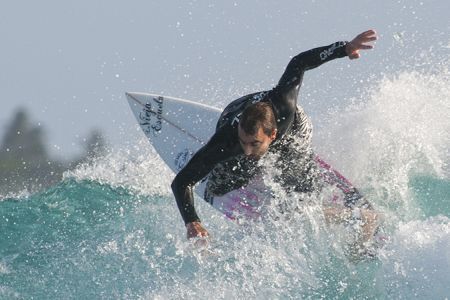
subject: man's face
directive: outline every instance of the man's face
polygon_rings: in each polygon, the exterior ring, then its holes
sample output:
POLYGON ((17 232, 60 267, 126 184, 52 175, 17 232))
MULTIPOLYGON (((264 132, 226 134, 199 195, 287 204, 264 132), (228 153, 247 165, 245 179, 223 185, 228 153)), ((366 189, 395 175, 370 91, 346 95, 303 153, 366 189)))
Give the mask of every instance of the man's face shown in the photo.
POLYGON ((238 125, 238 135, 240 143, 245 155, 250 158, 255 160, 259 160, 267 151, 271 142, 275 139, 276 135, 276 129, 272 131, 272 133, 270 136, 266 135, 261 126, 255 135, 249 135, 238 125))

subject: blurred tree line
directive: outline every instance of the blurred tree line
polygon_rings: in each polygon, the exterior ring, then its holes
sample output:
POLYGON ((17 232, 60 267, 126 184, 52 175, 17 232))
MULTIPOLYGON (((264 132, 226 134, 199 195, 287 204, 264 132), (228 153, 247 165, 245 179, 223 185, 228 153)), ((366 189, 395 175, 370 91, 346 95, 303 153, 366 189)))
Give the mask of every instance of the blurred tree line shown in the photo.
POLYGON ((84 153, 78 157, 75 157, 64 161, 53 159, 49 154, 45 137, 45 133, 40 126, 33 126, 30 121, 29 116, 25 109, 20 108, 14 116, 10 124, 8 125, 0 146, 0 196, 27 190, 31 192, 35 192, 59 182, 62 178, 63 172, 76 168, 80 164, 92 160, 96 157, 104 155, 106 151, 106 141, 100 131, 94 130, 90 133, 84 144, 84 153))

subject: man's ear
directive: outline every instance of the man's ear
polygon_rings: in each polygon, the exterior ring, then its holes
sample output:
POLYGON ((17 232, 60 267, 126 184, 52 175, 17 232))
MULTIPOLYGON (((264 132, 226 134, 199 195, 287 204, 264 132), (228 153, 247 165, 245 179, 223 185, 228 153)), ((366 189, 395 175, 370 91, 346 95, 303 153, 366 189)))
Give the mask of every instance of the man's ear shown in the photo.
POLYGON ((273 129, 271 134, 270 137, 272 141, 276 138, 277 130, 278 129, 273 129))

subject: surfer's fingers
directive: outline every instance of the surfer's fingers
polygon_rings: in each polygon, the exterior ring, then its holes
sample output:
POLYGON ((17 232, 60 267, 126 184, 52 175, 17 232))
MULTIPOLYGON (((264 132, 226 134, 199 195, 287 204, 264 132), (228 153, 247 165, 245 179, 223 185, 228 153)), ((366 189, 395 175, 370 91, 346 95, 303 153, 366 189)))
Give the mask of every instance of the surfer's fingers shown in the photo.
POLYGON ((356 38, 353 42, 355 42, 357 44, 362 44, 372 42, 378 39, 377 38, 376 36, 371 36, 369 37, 360 37, 356 38))
POLYGON ((377 36, 365 36, 361 38, 361 41, 365 42, 369 42, 377 40, 377 36))
POLYGON ((376 31, 371 29, 372 30, 368 30, 360 34, 360 36, 371 36, 376 35, 376 31))
POLYGON ((360 44, 358 48, 361 49, 370 49, 374 48, 373 45, 370 45, 360 44))
POLYGON ((356 41, 359 43, 364 42, 369 42, 377 40, 378 38, 375 34, 367 33, 363 33, 359 35, 353 40, 356 41))

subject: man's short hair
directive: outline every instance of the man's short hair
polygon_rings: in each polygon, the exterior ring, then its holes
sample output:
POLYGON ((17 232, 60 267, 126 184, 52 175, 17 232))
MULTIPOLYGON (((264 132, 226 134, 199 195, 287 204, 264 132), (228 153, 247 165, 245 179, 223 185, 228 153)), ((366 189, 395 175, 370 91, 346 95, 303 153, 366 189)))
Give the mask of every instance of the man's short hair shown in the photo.
POLYGON ((245 108, 240 118, 239 125, 244 132, 249 135, 253 135, 257 133, 260 127, 262 127, 263 131, 266 135, 270 136, 277 127, 276 121, 273 109, 270 103, 264 102, 258 102, 245 108))

